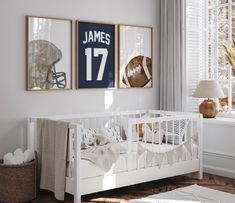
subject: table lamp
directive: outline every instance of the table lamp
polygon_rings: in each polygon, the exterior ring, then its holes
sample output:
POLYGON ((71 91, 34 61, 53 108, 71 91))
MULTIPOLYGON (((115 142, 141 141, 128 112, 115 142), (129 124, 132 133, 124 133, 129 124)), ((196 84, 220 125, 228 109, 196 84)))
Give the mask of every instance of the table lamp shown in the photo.
POLYGON ((218 112, 216 102, 212 99, 217 98, 221 98, 225 97, 225 96, 221 87, 217 80, 201 80, 198 85, 195 92, 194 91, 193 97, 202 98, 207 98, 209 99, 205 99, 199 106, 199 112, 204 115, 202 116, 205 118, 214 118, 217 114, 218 112))

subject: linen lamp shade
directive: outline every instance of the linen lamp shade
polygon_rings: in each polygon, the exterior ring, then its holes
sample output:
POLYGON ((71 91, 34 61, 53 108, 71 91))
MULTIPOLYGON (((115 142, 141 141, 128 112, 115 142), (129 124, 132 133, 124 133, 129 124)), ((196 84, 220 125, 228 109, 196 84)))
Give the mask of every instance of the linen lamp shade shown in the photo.
POLYGON ((220 85, 217 80, 201 80, 198 85, 195 92, 194 91, 193 97, 204 98, 221 98, 225 97, 224 93, 220 85))

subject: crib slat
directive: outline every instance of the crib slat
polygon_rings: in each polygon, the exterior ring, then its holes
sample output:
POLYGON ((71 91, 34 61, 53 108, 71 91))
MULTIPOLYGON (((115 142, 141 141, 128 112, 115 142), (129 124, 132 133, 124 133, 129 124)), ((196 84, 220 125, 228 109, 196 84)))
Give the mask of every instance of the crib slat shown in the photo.
POLYGON ((180 136, 182 136, 180 132, 181 132, 181 121, 183 120, 179 120, 178 133, 179 139, 179 143, 181 146, 182 142, 182 137, 180 136))
POLYGON ((131 169, 131 163, 130 165, 131 161, 130 163, 131 156, 132 146, 132 141, 133 137, 132 132, 132 124, 130 120, 128 122, 128 128, 127 143, 127 154, 128 152, 127 157, 128 161, 127 165, 128 169, 126 170, 130 171, 131 169))
POLYGON ((173 137, 173 141, 172 142, 174 146, 175 144, 175 120, 173 120, 172 123, 172 127, 173 137))
POLYGON ((27 127, 27 148, 32 150, 33 151, 37 150, 35 149, 35 145, 36 131, 37 131, 36 128, 36 122, 37 122, 35 118, 35 120, 29 119, 28 118, 27 127))
MULTIPOLYGON (((154 152, 154 142, 156 138, 157 137, 153 137, 157 135, 154 134, 154 126, 153 121, 150 126, 152 126, 151 132, 152 142, 152 146, 151 144, 152 148, 152 152, 154 152)), ((155 165, 153 163, 153 157, 151 161, 151 166, 155 165)))
POLYGON ((193 120, 191 118, 191 136, 193 136, 193 127, 194 129, 193 124, 193 120))
POLYGON ((81 168, 79 162, 80 164, 81 158, 81 141, 80 137, 81 133, 81 126, 77 125, 71 126, 74 130, 75 136, 75 156, 74 163, 75 173, 74 180, 75 178, 74 185, 74 202, 76 203, 80 203, 81 201, 81 168))
MULTIPOLYGON (((147 123, 143 123, 142 125, 144 125, 144 132, 145 136, 144 134, 145 140, 144 139, 145 146, 145 150, 147 147, 147 143, 146 145, 147 141, 146 142, 147 135, 147 131, 146 133, 147 127, 147 123)), ((148 167, 147 166, 147 152, 144 157, 144 168, 148 167)))
POLYGON ((168 148, 168 122, 166 120, 165 124, 166 128, 165 126, 166 130, 165 133, 166 143, 165 148, 169 149, 168 148))

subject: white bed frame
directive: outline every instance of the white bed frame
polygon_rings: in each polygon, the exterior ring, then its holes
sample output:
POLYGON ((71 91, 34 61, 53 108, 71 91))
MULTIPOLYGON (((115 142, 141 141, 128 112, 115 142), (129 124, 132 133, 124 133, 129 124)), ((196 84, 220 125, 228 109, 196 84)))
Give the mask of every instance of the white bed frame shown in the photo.
MULTIPOLYGON (((148 110, 140 110, 138 111, 131 111, 108 113, 96 113, 88 114, 68 115, 46 116, 41 118, 60 120, 65 120, 70 122, 69 126, 70 130, 69 141, 69 149, 70 147, 68 158, 72 160, 74 156, 74 177, 66 177, 66 192, 74 195, 74 202, 77 203, 81 202, 81 195, 117 188, 121 187, 165 178, 193 172, 198 172, 198 178, 202 180, 202 117, 200 114, 164 111, 148 110), (196 133, 198 136, 198 154, 197 158, 176 162, 172 164, 167 164, 160 166, 148 166, 145 164, 144 168, 131 169, 127 165, 127 170, 116 174, 110 173, 100 176, 89 178, 82 178, 81 174, 82 172, 79 164, 81 157, 81 142, 80 135, 82 127, 86 125, 89 126, 100 126, 102 122, 107 124, 107 119, 110 122, 120 122, 120 119, 124 119, 128 129, 127 142, 128 140, 128 155, 130 153, 132 141, 132 127, 134 127, 140 123, 159 123, 159 130, 161 131, 163 121, 164 123, 174 122, 181 120, 187 120, 190 124, 185 132, 185 139, 196 133), (143 117, 144 113, 150 115, 150 117, 143 117)), ((38 117, 33 117, 28 119, 28 149, 37 150, 36 131, 36 121, 38 117)), ((178 133, 180 131, 181 126, 178 126, 178 133)), ((167 140, 167 131, 165 134, 167 140)), ((173 132, 176 130, 174 126, 173 132)))

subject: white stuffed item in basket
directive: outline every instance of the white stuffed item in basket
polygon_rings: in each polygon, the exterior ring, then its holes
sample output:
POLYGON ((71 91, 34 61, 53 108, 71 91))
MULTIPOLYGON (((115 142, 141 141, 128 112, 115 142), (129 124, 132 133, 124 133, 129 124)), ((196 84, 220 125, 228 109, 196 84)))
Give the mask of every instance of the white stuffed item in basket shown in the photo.
POLYGON ((19 148, 15 150, 14 153, 8 153, 4 155, 3 160, 3 164, 10 165, 19 165, 25 163, 27 163, 31 161, 35 158, 33 153, 32 150, 28 149, 24 152, 23 151, 21 148, 19 148))
POLYGON ((14 157, 12 153, 8 153, 4 155, 3 160, 3 164, 10 165, 14 164, 14 157))
POLYGON ((24 163, 24 159, 23 150, 20 148, 19 148, 15 150, 14 153, 14 158, 15 160, 14 159, 15 164, 20 164, 24 163))
POLYGON ((24 153, 24 163, 27 163, 32 161, 32 159, 33 161, 35 157, 33 152, 31 151, 33 150, 27 149, 24 153))

